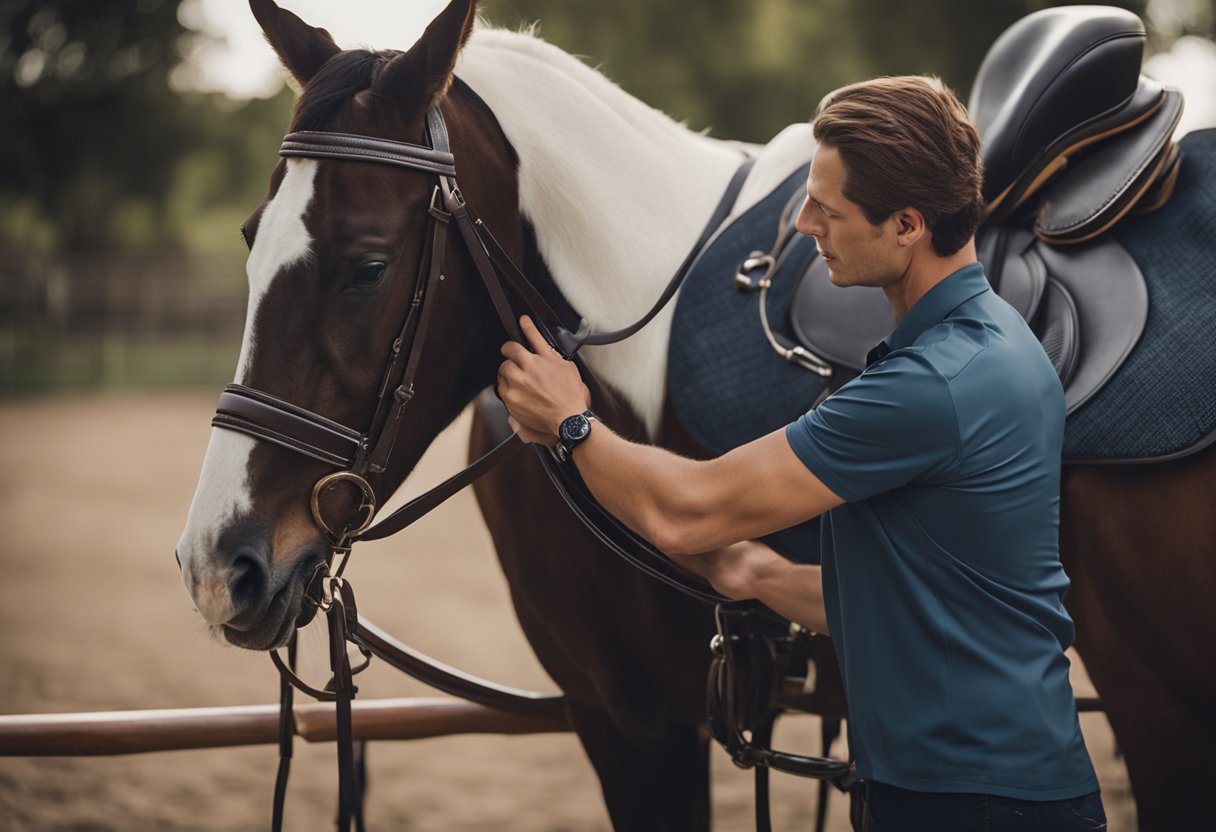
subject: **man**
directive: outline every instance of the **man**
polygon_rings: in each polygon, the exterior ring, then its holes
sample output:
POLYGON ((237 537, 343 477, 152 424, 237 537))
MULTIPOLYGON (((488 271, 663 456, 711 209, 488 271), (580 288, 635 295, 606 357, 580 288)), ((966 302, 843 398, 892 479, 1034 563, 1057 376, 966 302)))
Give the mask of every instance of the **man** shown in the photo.
POLYGON ((622 521, 733 597, 750 597, 834 639, 848 698, 850 745, 864 786, 868 830, 1089 829, 1106 827, 1098 786, 1078 725, 1064 652, 1074 633, 1061 599, 1068 583, 1058 557, 1059 475, 1064 416, 1063 390, 1041 347, 1019 315, 990 289, 976 256, 974 235, 982 210, 979 139, 960 102, 934 78, 881 78, 843 88, 826 99, 813 125, 816 148, 797 229, 815 238, 835 286, 881 286, 900 323, 870 354, 866 370, 793 424, 713 460, 697 461, 626 441, 583 415, 591 400, 576 368, 551 351, 528 319, 522 322, 534 352, 515 342, 504 345, 498 388, 516 430, 529 442, 561 443, 596 498, 622 521), (822 514, 822 569, 790 563, 753 539, 822 514))

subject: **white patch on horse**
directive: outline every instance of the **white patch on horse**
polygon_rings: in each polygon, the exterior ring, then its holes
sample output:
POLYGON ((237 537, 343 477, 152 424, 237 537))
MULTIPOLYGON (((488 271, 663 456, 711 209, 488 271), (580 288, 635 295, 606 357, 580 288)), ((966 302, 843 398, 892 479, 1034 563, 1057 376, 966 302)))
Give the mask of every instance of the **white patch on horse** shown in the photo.
MULTIPOLYGON (((599 331, 629 325, 651 307, 695 240, 744 154, 737 147, 693 132, 631 96, 574 57, 530 35, 480 27, 462 53, 456 73, 487 101, 518 156, 521 211, 534 227, 540 252, 565 298, 599 331)), ((656 435, 666 388, 666 359, 674 302, 637 335, 619 344, 585 349, 583 356, 593 371, 622 394, 641 417, 652 437, 656 435)))
POLYGON ((753 206, 770 193, 796 170, 809 162, 814 152, 815 143, 810 122, 790 124, 765 145, 739 195, 731 217, 737 216, 753 206))
MULTIPOLYGON (((248 465, 256 442, 251 436, 213 427, 197 487, 177 550, 185 582, 202 616, 211 623, 224 623, 232 617, 232 607, 227 588, 228 565, 225 558, 214 557, 220 533, 239 515, 252 509, 248 465)), ((289 266, 308 256, 312 240, 302 219, 313 197, 316 161, 289 159, 286 172, 277 192, 262 213, 254 245, 247 262, 249 293, 246 323, 235 380, 244 382, 255 347, 255 326, 260 306, 276 276, 289 266)))
POLYGON ((308 159, 289 159, 286 164, 286 172, 278 190, 263 212, 258 227, 255 242, 247 261, 249 292, 245 329, 236 372, 236 382, 241 382, 247 371, 256 341, 256 318, 262 301, 275 277, 283 269, 308 256, 312 240, 302 217, 313 198, 317 161, 308 159))

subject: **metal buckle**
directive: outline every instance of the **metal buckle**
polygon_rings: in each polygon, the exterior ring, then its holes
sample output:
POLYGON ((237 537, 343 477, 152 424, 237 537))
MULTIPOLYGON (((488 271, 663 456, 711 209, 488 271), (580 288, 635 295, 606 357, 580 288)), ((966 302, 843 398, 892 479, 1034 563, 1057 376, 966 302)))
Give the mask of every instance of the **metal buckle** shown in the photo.
POLYGON ((439 186, 435 185, 432 193, 428 210, 429 214, 439 221, 446 223, 450 221, 451 217, 451 213, 443 208, 439 205, 443 201, 442 192, 439 186))

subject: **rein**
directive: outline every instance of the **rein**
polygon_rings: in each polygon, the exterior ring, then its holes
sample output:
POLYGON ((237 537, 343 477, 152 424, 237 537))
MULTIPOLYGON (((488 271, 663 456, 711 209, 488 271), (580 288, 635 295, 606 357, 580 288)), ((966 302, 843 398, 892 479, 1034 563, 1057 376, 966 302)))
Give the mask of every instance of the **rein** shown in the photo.
MULTIPOLYGON (((342 577, 354 541, 380 539, 401 531, 524 447, 515 433, 455 475, 373 525, 377 497, 366 477, 386 471, 403 413, 414 396, 414 384, 444 268, 448 226, 454 223, 510 339, 524 341, 505 287, 514 290, 551 345, 571 361, 583 344, 601 345, 619 342, 639 331, 670 301, 708 240, 729 214, 754 160, 748 159, 739 166, 698 240, 649 311, 631 326, 609 332, 592 332, 584 319, 573 333, 559 324, 557 315, 480 220, 472 219, 455 178, 455 165, 442 112, 435 106, 427 113, 428 146, 342 133, 303 130, 284 137, 280 156, 380 163, 416 171, 436 178, 428 210, 428 244, 418 269, 413 296, 389 353, 370 426, 361 432, 270 394, 236 383, 225 386, 211 424, 283 447, 338 469, 316 481, 309 500, 313 519, 329 541, 329 551, 306 590, 305 599, 327 615, 332 677, 322 690, 308 685, 295 674, 296 636, 290 638, 286 663, 275 650, 270 655, 280 674, 280 764, 276 781, 272 829, 281 830, 294 731, 291 712, 294 689, 336 705, 339 776, 338 829, 349 830, 352 819, 361 830, 361 750, 356 754, 351 725, 351 702, 357 691, 353 679, 375 656, 439 689, 491 707, 552 716, 562 711, 562 696, 526 692, 489 683, 440 664, 394 641, 358 615, 352 587, 342 577), (355 489, 360 501, 344 525, 332 526, 324 514, 323 498, 344 484, 355 489), (346 642, 357 646, 364 660, 352 668, 346 642)), ((676 567, 646 543, 643 558, 663 565, 646 570, 682 591, 712 603, 726 600, 676 567)), ((545 465, 553 477, 556 465, 545 465)))

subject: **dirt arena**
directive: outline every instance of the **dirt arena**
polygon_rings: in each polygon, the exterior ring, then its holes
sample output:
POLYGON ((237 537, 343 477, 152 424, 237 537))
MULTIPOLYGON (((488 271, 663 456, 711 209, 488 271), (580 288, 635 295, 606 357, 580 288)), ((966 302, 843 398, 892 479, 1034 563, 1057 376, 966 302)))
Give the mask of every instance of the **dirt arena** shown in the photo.
MULTIPOLYGON (((207 441, 214 398, 210 393, 57 398, 0 404, 0 526, 7 537, 0 556, 0 706, 4 713, 42 713, 254 704, 275 701, 278 679, 267 657, 219 645, 205 630, 179 578, 173 555, 207 441)), ((0 759, 0 830, 267 830, 277 754, 273 745, 114 757, 0 759)), ((573 734, 517 737, 468 736, 371 745, 367 827, 372 830, 608 830, 595 777, 573 734)), ((466 491, 397 539, 358 546, 349 573, 364 614, 408 643, 457 667, 503 683, 539 690, 554 690, 521 634, 471 493, 466 491)), ((288 830, 331 830, 337 785, 332 746, 313 746, 298 742, 285 822, 288 830)), ((1080 720, 1101 780, 1113 832, 1137 828, 1126 776, 1104 716, 1095 713, 1080 720)), ((715 829, 751 829, 751 774, 736 770, 715 746, 712 765, 715 829)), ((814 783, 774 775, 774 827, 779 830, 810 829, 814 818, 814 783)), ((462 420, 439 439, 410 482, 415 492, 439 481, 462 465, 467 422, 462 420)), ((416 683, 377 665, 359 678, 362 698, 434 694, 416 683)), ((817 751, 817 719, 798 715, 780 724, 776 745, 790 750, 817 751)), ((317 668, 325 655, 324 634, 315 624, 302 635, 302 655, 317 668)), ((833 801, 831 830, 847 830, 844 800, 833 801)), ((1079 696, 1093 691, 1074 655, 1075 686, 1079 696)))

